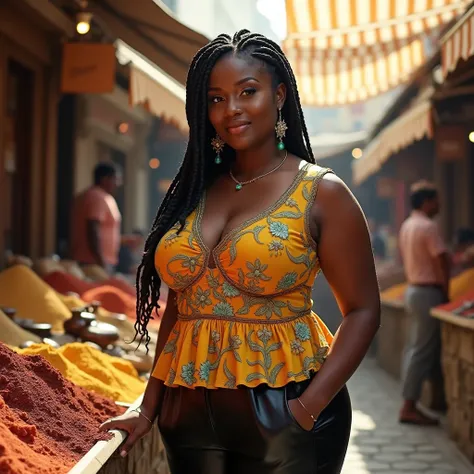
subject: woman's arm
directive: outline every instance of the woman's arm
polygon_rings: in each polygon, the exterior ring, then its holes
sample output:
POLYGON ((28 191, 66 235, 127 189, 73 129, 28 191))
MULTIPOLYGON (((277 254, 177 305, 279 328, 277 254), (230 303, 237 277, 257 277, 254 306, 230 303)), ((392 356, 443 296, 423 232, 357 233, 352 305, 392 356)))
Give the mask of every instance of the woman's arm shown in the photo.
MULTIPOLYGON (((366 221, 359 205, 347 186, 336 176, 329 174, 321 180, 317 197, 312 209, 311 218, 311 227, 314 240, 318 242, 318 254, 322 270, 335 296, 344 319, 336 333, 327 358, 318 373, 300 399, 316 418, 322 410, 343 387, 362 361, 380 324, 380 305, 379 292, 369 234, 366 221)), ((300 412, 298 419, 305 420, 298 402, 290 407, 300 412)), ((311 427, 311 418, 306 425, 311 427)))
MULTIPOLYGON (((120 450, 121 456, 126 456, 135 443, 149 432, 152 427, 152 423, 159 413, 163 390, 163 381, 162 381, 151 376, 148 382, 140 409, 140 414, 136 411, 132 411, 107 421, 101 425, 101 430, 106 431, 115 429, 127 431, 128 436, 126 441, 120 450)), ((176 296, 174 292, 170 290, 168 296, 166 309, 163 315, 158 337, 158 341, 153 365, 153 369, 164 347, 177 318, 176 296)))
MULTIPOLYGON (((152 372, 175 324, 177 319, 176 293, 170 289, 168 295, 166 308, 161 321, 152 372)), ((151 376, 148 382, 140 409, 149 419, 155 419, 158 415, 161 398, 161 394, 163 387, 163 381, 151 376)))

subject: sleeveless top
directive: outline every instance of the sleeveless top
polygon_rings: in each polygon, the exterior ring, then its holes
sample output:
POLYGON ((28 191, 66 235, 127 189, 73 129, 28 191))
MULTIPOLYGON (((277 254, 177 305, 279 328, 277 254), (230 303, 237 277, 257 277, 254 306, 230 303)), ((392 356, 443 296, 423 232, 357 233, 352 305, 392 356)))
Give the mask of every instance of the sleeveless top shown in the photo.
POLYGON ((321 179, 329 170, 308 163, 300 169, 292 184, 277 202, 253 218, 246 221, 228 233, 212 252, 216 268, 211 268, 208 263, 211 252, 202 241, 201 224, 205 202, 205 195, 194 211, 189 215, 181 232, 177 234, 180 224, 175 224, 161 240, 156 249, 155 264, 160 278, 177 293, 178 318, 152 374, 169 386, 219 388, 254 387, 261 383, 280 388, 292 381, 308 379, 323 363, 333 338, 326 326, 312 311, 311 288, 320 269, 315 243, 310 234, 309 215, 321 179))

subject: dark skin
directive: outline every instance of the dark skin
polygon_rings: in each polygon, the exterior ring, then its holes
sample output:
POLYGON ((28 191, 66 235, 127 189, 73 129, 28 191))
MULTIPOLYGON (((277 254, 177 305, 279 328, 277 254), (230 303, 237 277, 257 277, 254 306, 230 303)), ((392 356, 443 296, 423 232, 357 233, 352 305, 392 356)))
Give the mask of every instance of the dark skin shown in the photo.
POLYGON ((96 264, 102 267, 105 267, 105 263, 100 247, 100 236, 99 238, 100 230, 100 222, 97 220, 93 220, 89 219, 86 224, 87 236, 87 240, 89 248, 96 261, 96 264))
MULTIPOLYGON (((310 228, 313 239, 319 240, 319 254, 322 268, 336 296, 345 319, 338 331, 325 364, 300 398, 315 418, 346 383, 363 358, 379 325, 380 306, 378 289, 367 224, 359 206, 350 192, 340 179, 328 174, 321 182, 318 196, 311 210, 310 228)), ((245 181, 270 171, 284 159, 286 152, 278 151, 274 128, 278 117, 278 110, 285 102, 287 90, 285 84, 274 85, 270 74, 262 62, 227 54, 218 62, 212 71, 209 83, 209 120, 226 144, 236 150, 236 161, 232 170, 237 179, 245 181), (232 126, 243 126, 237 130, 232 130, 232 126)), ((290 153, 280 169, 236 192, 234 181, 225 173, 207 191, 205 208, 201 230, 202 238, 208 249, 214 249, 226 234, 272 205, 291 185, 304 162, 290 153)), ((142 405, 144 412, 153 417, 157 415, 158 381, 150 380, 145 396, 149 402, 142 405)), ((302 427, 309 430, 314 426, 311 417, 296 400, 289 400, 290 409, 302 427)), ((128 422, 126 420, 105 425, 107 429, 118 428, 129 430, 132 426, 144 426, 141 421, 128 422)), ((164 319, 176 317, 175 309, 167 308, 164 319)), ((172 324, 167 331, 160 329, 160 338, 167 339, 172 324)), ((138 438, 132 430, 133 442, 138 438)), ((210 267, 215 265, 211 258, 210 267)))
MULTIPOLYGON (((105 262, 100 247, 100 221, 89 219, 86 224, 87 240, 89 248, 96 261, 96 264, 102 267, 105 267, 105 262)), ((117 174, 112 176, 103 177, 98 185, 100 187, 109 194, 113 195, 121 183, 121 176, 117 174)))

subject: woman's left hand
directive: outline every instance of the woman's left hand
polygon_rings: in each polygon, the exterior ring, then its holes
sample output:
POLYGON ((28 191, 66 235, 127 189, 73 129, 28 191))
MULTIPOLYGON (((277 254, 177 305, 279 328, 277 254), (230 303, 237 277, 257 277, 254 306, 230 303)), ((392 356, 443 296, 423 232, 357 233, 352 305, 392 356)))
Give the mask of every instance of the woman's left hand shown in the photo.
MULTIPOLYGON (((304 430, 309 431, 313 429, 315 423, 308 412, 301 406, 297 399, 288 400, 288 405, 291 413, 297 422, 304 430)), ((313 413, 314 418, 316 418, 316 420, 320 413, 313 413)))

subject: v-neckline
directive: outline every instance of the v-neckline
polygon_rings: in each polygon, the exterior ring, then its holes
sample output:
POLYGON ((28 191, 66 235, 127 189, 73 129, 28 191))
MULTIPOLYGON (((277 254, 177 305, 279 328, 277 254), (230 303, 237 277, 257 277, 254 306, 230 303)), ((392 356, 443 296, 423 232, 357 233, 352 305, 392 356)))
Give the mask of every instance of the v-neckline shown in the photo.
POLYGON ((193 223, 194 233, 200 245, 206 254, 206 262, 208 267, 210 255, 213 259, 214 267, 209 268, 216 268, 217 264, 215 256, 222 246, 223 246, 237 234, 247 227, 260 220, 265 216, 271 214, 283 204, 294 191, 301 181, 311 163, 305 163, 299 170, 289 187, 283 193, 275 202, 260 212, 255 216, 245 220, 240 224, 226 233, 211 251, 204 241, 202 233, 202 221, 204 214, 206 203, 206 191, 204 191, 201 199, 198 204, 196 216, 193 223))

